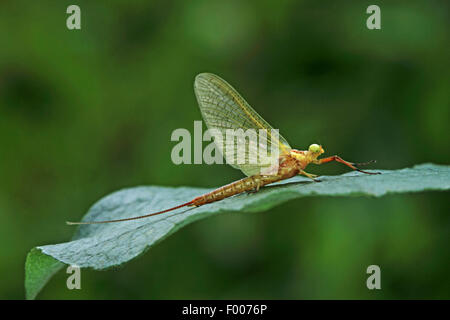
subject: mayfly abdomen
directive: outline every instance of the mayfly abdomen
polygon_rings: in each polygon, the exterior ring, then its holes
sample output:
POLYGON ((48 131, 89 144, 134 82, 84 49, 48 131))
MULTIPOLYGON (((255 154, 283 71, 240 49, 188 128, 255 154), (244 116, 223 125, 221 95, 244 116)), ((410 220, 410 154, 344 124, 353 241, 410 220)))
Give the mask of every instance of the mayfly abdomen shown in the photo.
POLYGON ((282 177, 275 175, 270 176, 266 175, 255 175, 253 176, 247 177, 216 189, 208 193, 198 197, 194 199, 192 205, 196 206, 200 206, 209 203, 221 200, 240 193, 257 189, 267 184, 279 181, 282 177))

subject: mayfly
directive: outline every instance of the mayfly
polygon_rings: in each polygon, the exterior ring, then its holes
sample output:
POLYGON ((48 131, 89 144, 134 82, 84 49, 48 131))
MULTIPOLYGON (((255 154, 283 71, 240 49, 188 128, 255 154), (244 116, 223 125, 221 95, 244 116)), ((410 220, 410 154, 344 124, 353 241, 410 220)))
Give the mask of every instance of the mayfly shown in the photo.
MULTIPOLYGON (((259 135, 258 146, 264 145, 269 146, 277 151, 277 170, 272 174, 261 174, 263 168, 267 166, 267 161, 245 161, 241 163, 234 161, 228 161, 232 166, 242 171, 247 177, 216 189, 210 192, 197 197, 190 201, 168 209, 157 212, 139 216, 114 220, 79 222, 66 222, 70 224, 91 224, 108 223, 140 219, 165 213, 183 207, 197 207, 224 199, 243 192, 256 192, 262 187, 269 184, 290 178, 297 175, 303 175, 317 182, 317 175, 306 173, 305 168, 310 164, 318 165, 335 161, 341 163, 354 170, 367 174, 379 174, 375 172, 362 171, 358 166, 375 162, 373 161, 358 164, 347 161, 336 155, 319 159, 318 158, 324 151, 323 146, 316 144, 311 144, 307 150, 303 151, 292 149, 286 140, 280 135, 267 134, 266 136, 259 135)), ((231 85, 216 75, 209 73, 203 73, 196 76, 194 84, 194 90, 203 118, 213 137, 216 138, 214 132, 222 137, 228 129, 253 129, 259 133, 261 128, 267 132, 274 130, 244 99, 231 85)), ((218 143, 217 146, 221 153, 224 154, 226 145, 218 143)), ((226 156, 227 160, 238 157, 236 152, 226 156)))

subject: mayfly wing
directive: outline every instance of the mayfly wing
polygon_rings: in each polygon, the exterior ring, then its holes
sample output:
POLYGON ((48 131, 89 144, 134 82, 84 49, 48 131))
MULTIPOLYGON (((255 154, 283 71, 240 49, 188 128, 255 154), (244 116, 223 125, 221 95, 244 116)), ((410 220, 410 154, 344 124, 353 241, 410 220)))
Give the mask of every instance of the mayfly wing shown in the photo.
POLYGON ((273 134, 273 129, 244 99, 233 87, 224 80, 214 74, 206 73, 197 75, 194 85, 195 94, 204 120, 218 148, 229 164, 238 169, 248 176, 259 174, 263 168, 271 166, 273 159, 271 150, 276 150, 278 154, 289 152, 291 148, 288 143, 279 133, 273 134), (226 139, 228 129, 236 130, 239 129, 246 130, 250 129, 258 135, 257 144, 248 144, 249 139, 245 139, 245 154, 238 155, 238 148, 236 139, 226 139), (269 157, 256 156, 262 154, 267 154, 269 157), (261 134, 260 129, 264 129, 265 134, 261 134))

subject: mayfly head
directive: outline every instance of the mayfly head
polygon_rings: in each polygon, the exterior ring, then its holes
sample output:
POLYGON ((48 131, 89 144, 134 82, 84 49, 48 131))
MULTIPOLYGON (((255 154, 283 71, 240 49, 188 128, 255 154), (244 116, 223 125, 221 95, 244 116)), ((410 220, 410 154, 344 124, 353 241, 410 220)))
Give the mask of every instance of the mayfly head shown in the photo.
POLYGON ((313 158, 317 158, 319 156, 324 153, 324 150, 321 145, 315 144, 311 144, 308 149, 308 150, 310 154, 313 158))

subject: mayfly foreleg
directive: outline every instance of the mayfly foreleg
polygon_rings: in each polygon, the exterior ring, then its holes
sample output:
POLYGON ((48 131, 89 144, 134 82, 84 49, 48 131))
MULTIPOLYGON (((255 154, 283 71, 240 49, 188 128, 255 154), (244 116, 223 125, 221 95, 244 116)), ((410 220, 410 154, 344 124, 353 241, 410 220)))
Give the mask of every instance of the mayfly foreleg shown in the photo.
MULTIPOLYGON (((349 167, 354 170, 367 174, 381 174, 378 172, 368 172, 360 169, 355 166, 356 165, 358 165, 358 164, 346 161, 336 155, 333 156, 317 160, 313 163, 318 164, 322 164, 334 161, 341 163, 349 167)), ((374 162, 373 160, 366 163, 363 163, 359 164, 359 165, 363 165, 368 164, 374 162)))

